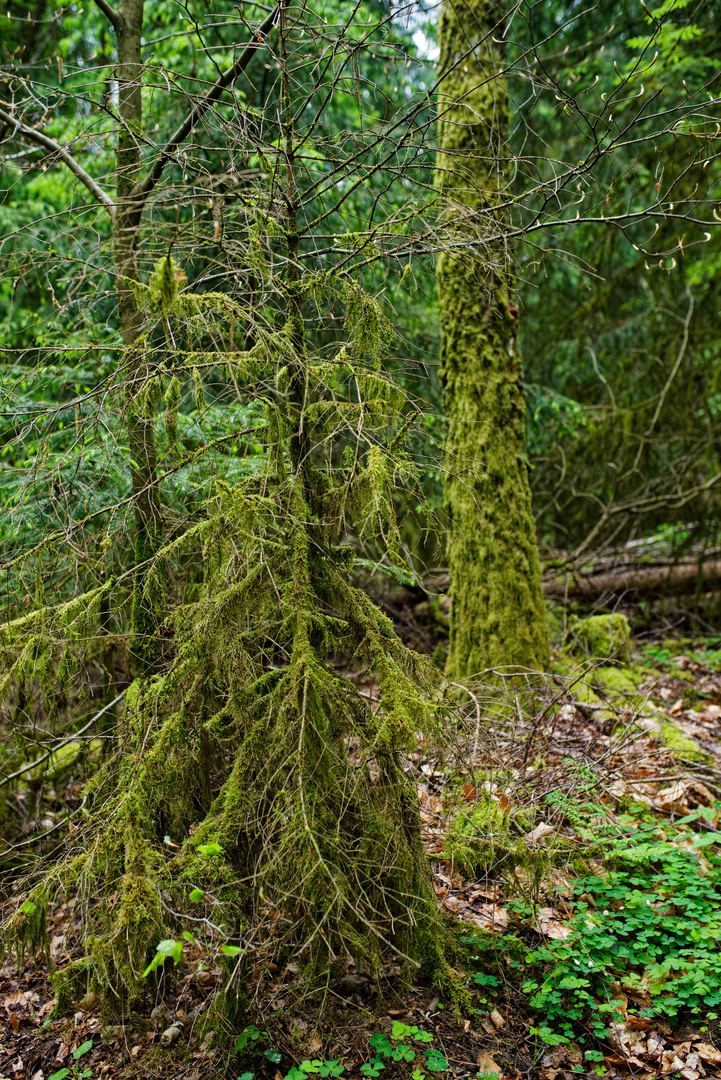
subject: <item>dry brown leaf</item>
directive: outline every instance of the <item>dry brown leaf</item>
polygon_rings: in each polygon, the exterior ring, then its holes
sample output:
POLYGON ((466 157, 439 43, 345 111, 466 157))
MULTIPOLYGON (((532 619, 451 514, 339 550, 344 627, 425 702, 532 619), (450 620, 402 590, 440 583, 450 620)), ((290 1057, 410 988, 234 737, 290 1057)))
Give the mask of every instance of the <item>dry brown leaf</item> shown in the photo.
POLYGON ((509 916, 508 912, 505 908, 492 905, 483 905, 474 909, 468 909, 468 914, 472 922, 483 929, 499 931, 505 929, 509 921, 509 916))
POLYGON ((653 804, 658 810, 668 813, 686 814, 690 809, 688 798, 690 783, 687 779, 675 781, 671 786, 659 790, 653 800, 653 804))
POLYGON ((695 1045, 694 1049, 701 1059, 702 1059, 713 1064, 721 1064, 721 1052, 711 1045, 706 1043, 699 1043, 695 1045))
POLYGON ((12 1014, 12 1006, 19 1005, 25 1007, 30 995, 19 989, 18 991, 5 995, 3 999, 3 1003, 7 1013, 12 1014))
POLYGON ((491 1011, 490 1016, 491 1020, 495 1027, 501 1029, 505 1024, 505 1020, 501 1013, 495 1008, 491 1011))
POLYGON ((478 1071, 487 1075, 493 1075, 502 1076, 502 1070, 489 1053, 485 1051, 481 1051, 478 1055, 478 1071))
POLYGON ((670 1073, 682 1070, 684 1067, 684 1063, 676 1054, 675 1050, 671 1050, 663 1053, 661 1057, 661 1071, 665 1073, 670 1073))
POLYGON ((558 940, 562 940, 568 937, 572 932, 571 927, 563 921, 558 911, 549 907, 545 907, 538 910, 535 924, 538 931, 548 937, 558 940))
POLYGON ((647 1051, 647 1041, 644 1032, 633 1030, 627 1023, 616 1021, 609 1026, 609 1038, 612 1045, 626 1058, 630 1058, 636 1055, 645 1055, 647 1051))
POLYGON ((422 810, 432 814, 438 814, 442 813, 443 807, 442 800, 435 794, 429 793, 427 785, 420 783, 417 787, 419 804, 422 810))
POLYGON ((528 843, 540 845, 544 844, 548 836, 555 832, 555 828, 545 822, 541 822, 530 832, 526 834, 523 838, 528 843))
POLYGON ((564 1044, 547 1048, 544 1052, 542 1059, 542 1066, 547 1069, 558 1069, 567 1058, 568 1054, 568 1047, 564 1044))
POLYGON ((654 1026, 652 1022, 647 1018, 630 1015, 627 1015, 626 1020, 627 1027, 631 1030, 638 1031, 650 1031, 654 1026))
POLYGON ((706 1075, 700 1056, 697 1052, 691 1052, 686 1059, 686 1068, 691 1069, 698 1073, 701 1077, 706 1075))
POLYGON ((649 1056, 657 1058, 661 1056, 664 1051, 665 1043, 665 1039, 657 1032, 651 1032, 648 1037, 647 1044, 647 1053, 649 1056))
POLYGON ((468 899, 471 903, 480 898, 488 899, 495 902, 499 900, 501 896, 501 892, 498 888, 490 889, 485 889, 474 887, 468 892, 468 899))

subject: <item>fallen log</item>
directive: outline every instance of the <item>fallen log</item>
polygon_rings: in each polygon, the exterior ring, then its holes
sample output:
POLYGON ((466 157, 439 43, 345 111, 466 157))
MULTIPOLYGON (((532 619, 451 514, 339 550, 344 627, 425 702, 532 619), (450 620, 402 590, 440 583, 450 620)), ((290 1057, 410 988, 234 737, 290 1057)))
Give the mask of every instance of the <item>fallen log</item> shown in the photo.
POLYGON ((630 599, 693 593, 699 587, 704 591, 718 587, 721 583, 721 558, 715 558, 700 562, 619 567, 585 575, 571 573, 551 578, 543 578, 543 593, 547 598, 560 599, 583 599, 594 600, 601 597, 622 594, 630 599))

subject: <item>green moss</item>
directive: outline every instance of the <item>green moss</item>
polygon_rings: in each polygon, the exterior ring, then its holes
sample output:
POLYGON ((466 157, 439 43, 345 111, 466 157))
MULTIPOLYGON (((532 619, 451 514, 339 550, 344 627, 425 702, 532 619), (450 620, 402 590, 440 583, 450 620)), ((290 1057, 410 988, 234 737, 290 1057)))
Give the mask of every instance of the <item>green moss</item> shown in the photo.
POLYGON ((53 1016, 60 1017, 71 1015, 75 1010, 76 1005, 90 990, 95 988, 92 981, 93 969, 89 957, 84 957, 79 960, 72 962, 65 967, 54 971, 51 976, 51 983, 57 999, 53 1012, 53 1016))
POLYGON ((444 489, 449 528, 447 554, 451 577, 450 637, 447 670, 456 679, 491 667, 514 666, 545 670, 548 662, 548 641, 525 446, 525 410, 520 359, 517 349, 517 312, 510 297, 508 261, 501 233, 503 214, 496 205, 507 197, 505 187, 512 170, 503 157, 510 105, 505 80, 497 74, 505 63, 495 30, 499 14, 493 0, 471 0, 462 9, 447 1, 442 7, 440 29, 441 113, 436 175, 446 225, 454 234, 455 247, 438 256, 437 274, 441 323, 441 362, 447 430, 445 456, 448 473, 444 489))
MULTIPOLYGON (((231 486, 219 483, 208 500, 206 518, 160 548, 160 524, 151 499, 138 507, 130 648, 138 678, 126 692, 118 754, 105 760, 90 784, 82 818, 82 861, 60 863, 53 880, 72 881, 94 902, 82 906, 90 978, 103 994, 103 1010, 126 1012, 145 985, 142 974, 160 938, 180 936, 184 912, 207 918, 238 942, 253 917, 255 955, 296 957, 308 981, 326 981, 330 964, 351 950, 372 970, 379 970, 384 952, 394 949, 409 970, 448 980, 443 929, 421 840, 416 791, 404 773, 402 752, 440 736, 448 717, 433 664, 405 647, 371 599, 350 585, 341 542, 348 530, 382 540, 386 554, 400 560, 399 530, 395 516, 396 482, 414 475, 397 394, 387 392, 377 372, 358 371, 361 359, 344 357, 353 388, 342 401, 346 375, 330 389, 305 362, 297 283, 289 287, 287 330, 264 339, 266 375, 278 375, 266 472, 231 486), (310 430, 323 432, 328 416, 354 419, 348 430, 372 429, 349 448, 344 467, 321 472, 300 419, 304 401, 325 395, 333 408, 307 413, 310 430), (192 600, 172 608, 163 584, 178 558, 200 551, 202 582, 192 600), (379 693, 373 710, 333 662, 343 653, 372 674, 379 693), (363 385, 378 396, 369 406, 351 399, 363 385), (158 649, 158 626, 168 627, 166 654, 158 649), (191 907, 190 884, 208 893, 191 907), (385 447, 380 433, 391 425, 396 433, 385 447)), ((375 362, 385 331, 377 304, 364 316, 362 295, 349 296, 356 353, 365 352, 375 362)), ((166 260, 145 299, 169 319, 189 309, 175 287, 173 266, 166 260)), ((151 428, 156 388, 128 409, 133 425, 130 456, 149 465, 142 438, 151 428)), ((42 927, 23 924, 14 928, 22 942, 42 936, 42 927)), ((43 655, 44 642, 32 640, 24 670, 43 655)), ((204 298, 202 311, 222 311, 224 301, 204 298)), ((153 486, 154 465, 142 483, 153 486)), ((226 987, 226 1006, 238 989, 226 987)), ((53 671, 44 657, 44 676, 53 671)))
POLYGON ((47 925, 47 912, 48 894, 46 885, 42 884, 33 889, 8 920, 3 924, 0 939, 0 958, 14 949, 19 971, 24 966, 26 952, 40 952, 44 954, 49 970, 53 967, 50 952, 47 925))
POLYGON ((567 643, 572 651, 596 660, 609 659, 628 664, 630 660, 630 628, 627 617, 621 614, 591 616, 584 619, 573 617, 570 621, 567 643))
POLYGON ((530 822, 524 817, 517 820, 488 794, 472 806, 459 812, 450 830, 444 845, 443 855, 468 877, 478 877, 491 868, 512 870, 515 866, 529 861, 529 848, 522 835, 530 830, 530 822))
POLYGON ((710 763, 714 760, 712 755, 672 723, 661 721, 660 736, 664 743, 677 754, 680 759, 695 762, 705 762, 710 763))
POLYGON ((637 687, 641 679, 631 668, 603 666, 595 668, 586 677, 587 682, 593 685, 599 686, 608 691, 614 692, 628 696, 637 694, 637 687))

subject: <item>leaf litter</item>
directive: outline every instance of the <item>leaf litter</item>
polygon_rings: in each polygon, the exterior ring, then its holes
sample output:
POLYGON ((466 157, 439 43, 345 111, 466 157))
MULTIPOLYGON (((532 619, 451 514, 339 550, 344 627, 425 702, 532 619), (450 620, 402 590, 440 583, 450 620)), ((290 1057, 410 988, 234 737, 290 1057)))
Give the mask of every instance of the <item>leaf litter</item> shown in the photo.
MULTIPOLYGON (((721 763, 721 675, 697 658, 683 656, 649 674, 634 697, 606 693, 602 708, 592 707, 573 677, 549 680, 541 709, 500 709, 490 694, 481 723, 469 708, 467 730, 460 732, 451 751, 439 756, 420 745, 405 763, 417 786, 423 842, 431 863, 438 904, 459 929, 501 940, 510 930, 528 943, 568 941, 579 903, 573 887, 579 857, 591 873, 604 874, 602 855, 583 837, 563 806, 579 794, 579 775, 594 777, 599 825, 617 822, 632 831, 626 810, 635 805, 669 826, 685 816, 699 815, 682 838, 674 834, 670 841, 692 851, 704 875, 703 844, 719 830, 721 763), (531 863, 514 866, 502 850, 471 873, 457 864, 449 840, 463 813, 470 818, 481 808, 486 821, 495 809, 514 824, 531 863), (671 722, 687 741, 674 747, 663 738, 665 725, 671 722), (518 912, 519 895, 530 902, 530 915, 518 912), (701 752, 689 756, 689 739, 701 752), (564 797, 548 804, 553 792, 564 797)), ((301 987, 293 970, 249 971, 249 984, 264 987, 257 1014, 287 1063, 305 1055, 339 1059, 350 1077, 367 1057, 367 1039, 399 1017, 432 1031, 453 1075, 556 1080, 580 1075, 651 1079, 673 1074, 689 1080, 721 1075, 721 1033, 717 1022, 682 1021, 674 1029, 663 1017, 642 1015, 652 1000, 643 985, 611 984, 616 1014, 592 1064, 576 1042, 550 1046, 538 1033, 539 1019, 512 978, 503 976, 498 993, 465 1019, 454 1015, 430 988, 403 985, 398 963, 388 956, 379 980, 360 970, 330 984, 324 1009, 301 987)), ((56 1001, 44 962, 28 959, 19 973, 9 957, 0 970, 0 996, 6 1021, 0 1036, 0 1080, 46 1080, 88 1038, 94 1046, 85 1059, 94 1077, 125 1078, 135 1074, 201 1080, 224 1071, 225 1053, 202 1028, 201 1020, 223 979, 212 952, 197 944, 160 1003, 148 994, 140 1012, 123 1025, 104 1024, 91 994, 77 1004, 71 1016, 54 1018, 56 1001)), ((50 954, 59 970, 74 959, 73 897, 49 912, 50 954)), ((276 1080, 284 1074, 267 1062, 254 1072, 258 1080, 276 1080)), ((373 701, 373 685, 364 685, 365 694, 373 701)))

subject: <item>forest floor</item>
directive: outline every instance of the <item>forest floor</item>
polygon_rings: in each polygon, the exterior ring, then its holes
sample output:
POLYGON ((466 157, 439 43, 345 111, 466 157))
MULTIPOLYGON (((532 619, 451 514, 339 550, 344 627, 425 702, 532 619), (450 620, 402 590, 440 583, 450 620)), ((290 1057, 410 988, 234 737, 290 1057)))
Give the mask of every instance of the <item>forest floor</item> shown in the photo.
MULTIPOLYGON (((199 945, 190 951, 160 998, 149 993, 122 1027, 101 1021, 97 996, 91 993, 60 1018, 44 958, 6 958, 0 972, 0 1080, 107 1078, 303 1080, 310 1076, 376 1077, 382 1069, 387 1080, 419 1080, 430 1072, 456 1078, 498 1075, 513 1080, 569 1080, 572 1076, 700 1079, 721 1074, 721 958, 717 943, 721 922, 721 737, 721 653, 715 640, 647 640, 625 665, 561 663, 531 710, 512 687, 469 696, 466 734, 442 751, 421 747, 406 762, 418 789, 425 847, 430 858, 439 905, 448 917, 455 951, 451 958, 458 987, 467 987, 466 1001, 402 981, 399 964, 390 957, 379 981, 353 969, 315 994, 303 990, 293 968, 249 972, 250 1005, 244 1028, 225 1038, 203 1020, 222 979, 221 967, 199 945)), ((74 900, 71 896, 51 911, 49 926, 51 962, 60 970, 73 959, 74 900)), ((398 615, 408 634, 432 635, 409 610, 398 615)), ((360 688, 372 698, 373 684, 357 675, 360 688)))

